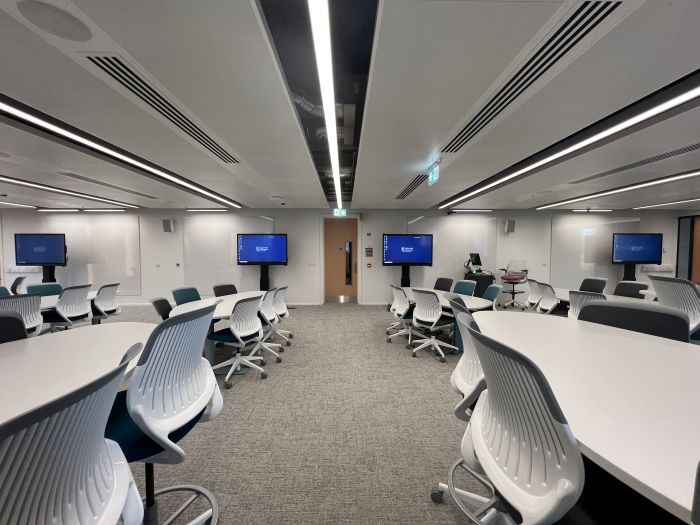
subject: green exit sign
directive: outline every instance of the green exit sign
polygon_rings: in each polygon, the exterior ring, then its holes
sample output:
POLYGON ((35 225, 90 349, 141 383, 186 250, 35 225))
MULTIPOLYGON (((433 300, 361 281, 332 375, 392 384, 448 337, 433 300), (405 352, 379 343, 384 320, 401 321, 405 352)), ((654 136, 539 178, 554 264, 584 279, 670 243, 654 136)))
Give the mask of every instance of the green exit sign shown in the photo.
POLYGON ((439 164, 435 163, 428 169, 427 176, 428 174, 427 182, 428 186, 434 185, 439 179, 439 164))
POLYGON ((340 217, 346 217, 347 215, 347 209, 343 208, 337 208, 333 209, 333 216, 340 217))

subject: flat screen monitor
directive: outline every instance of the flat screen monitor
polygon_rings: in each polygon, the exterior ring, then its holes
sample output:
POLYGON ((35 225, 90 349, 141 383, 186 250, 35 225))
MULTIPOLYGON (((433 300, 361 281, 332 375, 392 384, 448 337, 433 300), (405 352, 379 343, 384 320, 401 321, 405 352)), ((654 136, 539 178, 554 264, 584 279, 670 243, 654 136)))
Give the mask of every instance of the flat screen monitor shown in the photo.
POLYGON ((432 266, 433 258, 433 236, 430 234, 383 234, 383 265, 389 265, 428 266, 432 266))
POLYGON ((287 242, 287 234, 237 234, 237 261, 239 265, 287 265, 288 261, 287 242))
POLYGON ((24 233, 15 233, 15 247, 16 265, 21 266, 66 266, 66 255, 65 234, 46 234, 24 233))
POLYGON ((662 259, 662 247, 663 235, 660 233, 614 233, 612 244, 612 264, 660 264, 662 259))
POLYGON ((472 265, 477 266, 482 266, 482 264, 479 253, 473 252, 471 253, 470 254, 470 261, 472 265))

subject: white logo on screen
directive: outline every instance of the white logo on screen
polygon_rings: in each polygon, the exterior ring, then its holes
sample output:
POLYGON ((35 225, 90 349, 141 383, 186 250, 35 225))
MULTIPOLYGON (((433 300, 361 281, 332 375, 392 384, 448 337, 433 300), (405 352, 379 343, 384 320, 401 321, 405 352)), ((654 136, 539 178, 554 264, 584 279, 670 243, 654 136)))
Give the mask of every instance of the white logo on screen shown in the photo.
POLYGON ((644 250, 644 246, 640 245, 639 246, 631 245, 630 247, 630 251, 635 252, 643 251, 644 250))
POLYGON ((414 250, 414 248, 412 247, 401 247, 402 254, 403 253, 412 253, 414 250))
POLYGON ((269 247, 265 246, 256 246, 256 252, 265 252, 269 250, 269 247))
POLYGON ((37 246, 32 250, 36 253, 43 253, 47 251, 47 248, 44 246, 37 246))

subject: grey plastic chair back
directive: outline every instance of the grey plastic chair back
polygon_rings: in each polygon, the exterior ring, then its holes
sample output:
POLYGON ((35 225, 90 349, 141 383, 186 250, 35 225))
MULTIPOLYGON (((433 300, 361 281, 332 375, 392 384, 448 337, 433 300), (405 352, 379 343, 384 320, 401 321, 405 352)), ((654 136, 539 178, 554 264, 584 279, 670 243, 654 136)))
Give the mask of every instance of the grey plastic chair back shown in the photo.
POLYGON ((450 292, 452 287, 453 279, 449 278, 441 277, 436 280, 434 285, 434 289, 437 290, 450 292))
POLYGON ((63 289, 58 298, 55 309, 57 313, 69 321, 80 319, 91 315, 91 306, 87 296, 92 285, 87 283, 86 285, 68 287, 63 289))
POLYGON ((550 284, 538 282, 539 288, 541 294, 541 298, 537 306, 537 310, 546 314, 550 314, 559 303, 560 302, 556 295, 555 291, 550 284))
POLYGON ((690 333, 693 333, 700 329, 700 291, 696 285, 690 281, 674 278, 658 276, 649 276, 658 299, 658 303, 662 305, 678 309, 684 312, 688 315, 690 327, 690 333))
POLYGON ((17 313, 10 311, 0 312, 0 343, 6 343, 27 338, 27 331, 22 317, 17 313))
POLYGON ((408 311, 410 307, 410 303, 407 297, 405 292, 402 288, 390 285, 392 290, 393 296, 393 301, 392 306, 394 307, 393 312, 395 317, 399 318, 403 318, 408 311))
POLYGON ((576 503, 584 487, 584 466, 577 442, 546 379, 538 367, 525 356, 470 327, 469 329, 488 387, 479 398, 470 422, 471 439, 461 442, 464 459, 475 456, 497 492, 521 514, 524 523, 555 523, 576 503))
POLYGON ((258 314, 263 294, 256 296, 239 300, 235 304, 230 319, 230 329, 234 336, 242 343, 243 338, 254 334, 262 332, 262 324, 258 314))
POLYGON ((607 283, 607 278, 602 278, 592 277, 583 279, 579 288, 579 291, 597 293, 604 294, 604 290, 607 283))
POLYGON ((13 312, 21 316, 25 328, 27 332, 31 332, 41 327, 43 322, 41 314, 41 296, 37 294, 27 294, 23 295, 16 295, 0 298, 0 312, 13 312))
POLYGON ((236 286, 233 284, 218 284, 213 286, 214 297, 221 297, 221 296, 237 294, 238 292, 236 286))
POLYGON ((274 306, 274 299, 277 288, 273 288, 267 291, 266 291, 260 304, 259 311, 268 325, 279 323, 279 320, 276 314, 274 306))
POLYGON ((595 301, 603 301, 607 300, 606 296, 601 293, 584 292, 571 290, 569 293, 569 305, 568 317, 574 319, 578 319, 579 314, 584 305, 588 304, 595 301))
POLYGON ((21 293, 24 291, 21 288, 24 282, 27 278, 26 276, 21 276, 23 277, 17 277, 13 282, 10 288, 12 294, 16 295, 21 293))
POLYGON ((468 421, 471 415, 467 409, 473 405, 486 387, 486 381, 469 329, 479 330, 477 323, 469 312, 462 311, 456 314, 456 323, 459 329, 462 347, 462 354, 459 361, 452 374, 451 379, 451 385, 465 397, 455 408, 455 414, 458 419, 468 421))
POLYGON ((275 312, 280 319, 288 318, 289 314, 286 302, 287 286, 283 286, 278 288, 276 294, 275 292, 274 302, 275 312))
POLYGON ((629 302, 596 301, 585 305, 579 313, 578 319, 637 332, 685 342, 689 342, 689 322, 687 314, 677 309, 648 302, 633 303, 629 302))
POLYGON ((542 293, 538 281, 531 279, 526 279, 529 287, 529 294, 527 300, 528 305, 531 307, 536 307, 542 298, 542 293))
POLYGON ((158 315, 164 320, 168 319, 169 315, 172 310, 172 306, 168 300, 164 298, 158 298, 149 300, 154 307, 158 315))
POLYGON ((222 406, 222 398, 210 363, 201 356, 216 305, 212 305, 176 316, 157 325, 147 342, 132 376, 127 393, 127 406, 131 417, 140 429, 163 448, 163 452, 143 460, 149 462, 178 463, 184 460, 185 453, 169 436, 174 431, 190 422, 212 401, 212 415, 204 420, 213 419, 222 406))
POLYGON ((136 506, 140 503, 128 465, 118 445, 104 438, 106 423, 128 362, 141 348, 140 344, 131 348, 120 365, 95 381, 0 426, 0 522, 10 524, 54 524, 61 525, 118 523, 130 497, 136 496, 136 506))
POLYGON ((431 291, 414 289, 415 307, 413 313, 413 324, 416 326, 433 326, 440 318, 442 314, 442 310, 440 302, 436 292, 431 291))
POLYGON ((648 289, 648 284, 635 281, 620 281, 616 286, 613 292, 613 295, 621 296, 640 299, 644 299, 644 296, 640 292, 648 289))
POLYGON ((114 315, 120 310, 120 306, 117 300, 117 293, 120 283, 114 283, 101 286, 98 291, 93 302, 94 305, 99 312, 101 314, 105 316, 114 315))

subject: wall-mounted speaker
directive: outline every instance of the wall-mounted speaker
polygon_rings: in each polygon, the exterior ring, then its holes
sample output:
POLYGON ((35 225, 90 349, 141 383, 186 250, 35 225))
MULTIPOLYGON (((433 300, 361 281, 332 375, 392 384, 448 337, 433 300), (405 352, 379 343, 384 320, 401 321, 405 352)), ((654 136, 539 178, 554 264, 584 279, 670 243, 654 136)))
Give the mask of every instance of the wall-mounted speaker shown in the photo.
POLYGON ((174 220, 172 219, 163 219, 162 222, 163 231, 167 233, 171 233, 174 232, 175 227, 174 220))
POLYGON ((515 220, 506 219, 504 225, 504 232, 507 233, 513 233, 515 230, 515 220))

